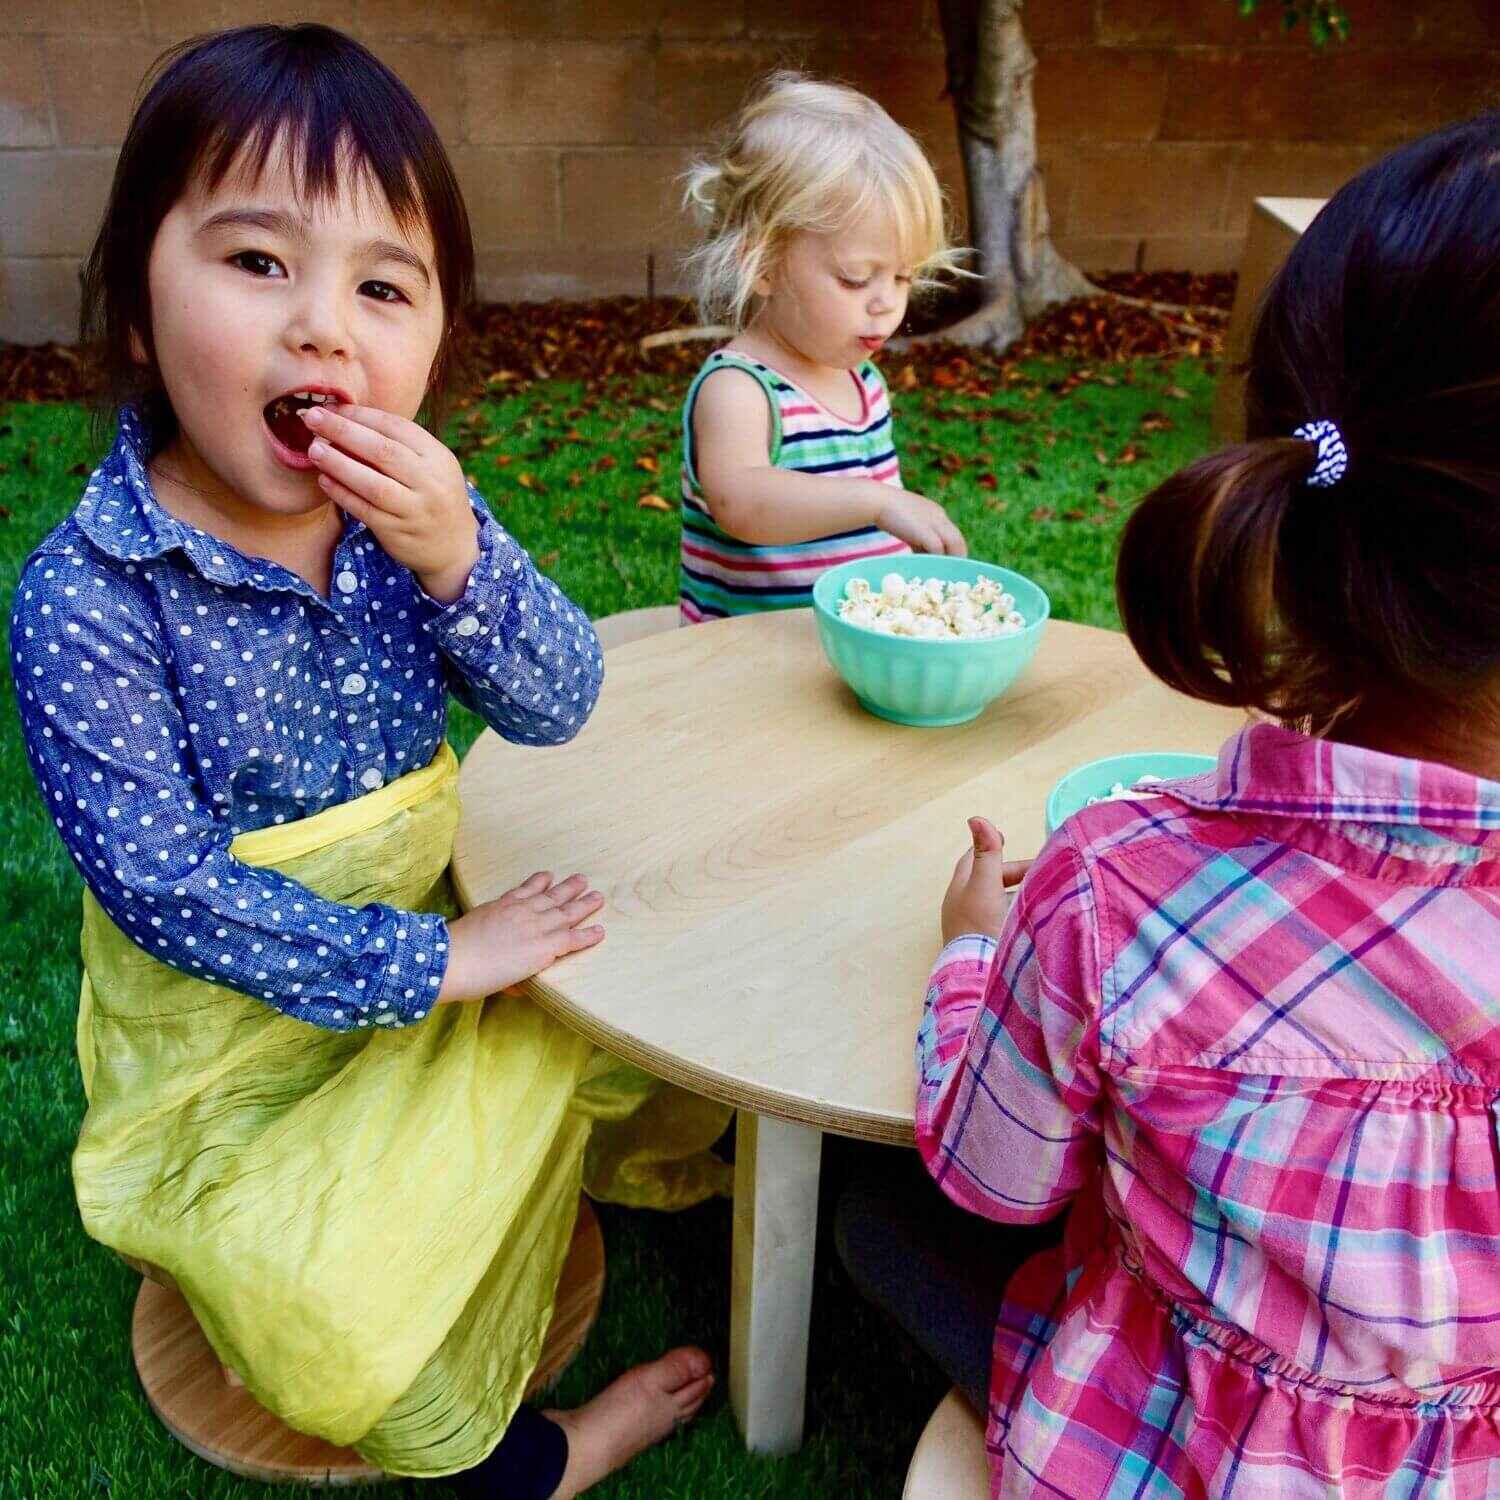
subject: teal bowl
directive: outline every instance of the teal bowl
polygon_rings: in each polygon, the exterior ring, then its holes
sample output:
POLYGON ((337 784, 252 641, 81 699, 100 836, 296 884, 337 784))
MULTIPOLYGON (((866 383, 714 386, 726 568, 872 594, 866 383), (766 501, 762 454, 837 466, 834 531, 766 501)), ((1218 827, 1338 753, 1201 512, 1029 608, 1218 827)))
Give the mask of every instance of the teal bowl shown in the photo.
POLYGON ((1060 780, 1049 796, 1046 807, 1046 831, 1049 836, 1068 818, 1095 799, 1107 796, 1118 782, 1129 788, 1143 776, 1150 775, 1166 780, 1175 780, 1202 774, 1216 768, 1216 757, 1201 754, 1170 752, 1143 752, 1113 756, 1093 761, 1074 770, 1060 780))
POLYGON ((964 558, 913 554, 864 560, 833 567, 819 577, 813 589, 813 609, 821 642, 829 661, 851 687, 862 706, 875 715, 900 724, 927 727, 955 725, 972 719, 1009 688, 1035 653, 1051 608, 1047 594, 1022 574, 995 565, 964 558), (923 640, 891 636, 846 622, 836 612, 849 580, 864 577, 877 591, 882 578, 893 571, 905 578, 932 578, 973 583, 984 576, 993 579, 1016 600, 1015 607, 1029 623, 1016 635, 974 640, 923 640))

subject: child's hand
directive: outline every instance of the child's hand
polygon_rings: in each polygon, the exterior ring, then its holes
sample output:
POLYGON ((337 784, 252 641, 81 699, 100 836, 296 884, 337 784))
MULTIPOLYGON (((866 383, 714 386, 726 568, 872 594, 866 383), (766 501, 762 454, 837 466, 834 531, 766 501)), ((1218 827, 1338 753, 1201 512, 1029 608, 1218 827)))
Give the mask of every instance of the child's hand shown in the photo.
POLYGON ((875 524, 881 529, 905 541, 917 552, 963 557, 967 555, 966 543, 962 534, 950 519, 941 505, 909 491, 893 490, 890 498, 878 512, 875 524))
POLYGON ((975 817, 968 820, 972 841, 958 862, 941 908, 942 937, 945 944, 962 935, 975 933, 998 938, 1010 905, 1009 887, 1020 883, 1033 861, 1004 861, 1004 836, 985 818, 975 817))
POLYGON ((347 405, 332 409, 313 405, 300 414, 316 436, 308 451, 320 471, 319 484, 340 507, 369 527, 386 552, 413 572, 427 595, 447 605, 461 596, 479 554, 478 529, 458 460, 440 441, 413 422, 374 407, 347 405))
POLYGON ((602 894, 589 888, 581 873, 554 884, 549 872, 538 872, 497 899, 482 904, 449 923, 450 954, 438 1003, 482 998, 539 973, 564 955, 596 945, 604 937, 604 927, 580 925, 605 903, 602 894))

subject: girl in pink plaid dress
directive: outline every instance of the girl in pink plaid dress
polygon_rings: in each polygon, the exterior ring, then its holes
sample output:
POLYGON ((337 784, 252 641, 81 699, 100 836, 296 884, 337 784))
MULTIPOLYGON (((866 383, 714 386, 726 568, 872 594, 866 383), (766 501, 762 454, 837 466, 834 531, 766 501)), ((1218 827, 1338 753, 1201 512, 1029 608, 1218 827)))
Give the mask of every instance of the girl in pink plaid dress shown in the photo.
POLYGON ((950 886, 917 1049, 920 1156, 952 1205, 856 1186, 841 1206, 840 1242, 857 1281, 892 1308, 986 1410, 994 1495, 1088 1497, 1480 1497, 1500 1494, 1500 114, 1407 145, 1348 184, 1314 221, 1268 292, 1254 340, 1247 394, 1249 440, 1193 463, 1144 500, 1123 536, 1117 588, 1129 636, 1150 668, 1174 688, 1258 715, 1224 746, 1214 773, 1084 809, 1049 840, 1007 911, 1001 836, 981 818, 950 886), (1039 1225, 1068 1210, 1064 1235, 1001 1226, 1039 1225))

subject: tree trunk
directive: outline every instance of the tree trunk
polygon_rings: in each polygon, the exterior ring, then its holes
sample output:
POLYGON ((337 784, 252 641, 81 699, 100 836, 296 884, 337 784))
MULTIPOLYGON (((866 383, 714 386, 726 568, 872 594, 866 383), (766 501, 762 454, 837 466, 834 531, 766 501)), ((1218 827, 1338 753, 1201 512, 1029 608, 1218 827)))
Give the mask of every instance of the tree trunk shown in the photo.
POLYGON ((940 0, 949 93, 953 101, 966 180, 970 239, 976 250, 981 292, 980 310, 940 334, 943 339, 999 353, 1018 338, 1027 321, 1049 305, 1098 292, 1085 276, 1059 255, 1051 241, 1044 181, 1036 161, 1036 124, 1031 85, 1037 61, 1025 38, 1020 15, 1024 0, 940 0))

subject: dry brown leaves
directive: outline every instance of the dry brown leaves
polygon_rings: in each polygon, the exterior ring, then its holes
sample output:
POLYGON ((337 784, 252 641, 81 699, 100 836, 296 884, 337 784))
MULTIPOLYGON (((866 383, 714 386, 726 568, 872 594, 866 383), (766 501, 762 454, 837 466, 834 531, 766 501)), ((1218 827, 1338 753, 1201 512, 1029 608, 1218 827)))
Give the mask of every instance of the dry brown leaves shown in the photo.
MULTIPOLYGON (((468 321, 456 404, 462 407, 478 397, 523 390, 539 379, 576 380, 595 393, 617 381, 646 373, 689 376, 713 346, 692 340, 641 354, 638 341, 647 334, 695 323, 692 305, 681 299, 612 298, 583 302, 489 304, 476 310, 468 321)), ((988 395, 1021 360, 1057 355, 1095 364, 1164 355, 1214 356, 1220 351, 1224 320, 1155 312, 1104 296, 1055 307, 1033 322, 1021 340, 1000 359, 932 341, 886 356, 886 374, 897 391, 927 388, 972 395, 988 395)), ((0 344, 0 401, 87 400, 98 388, 98 373, 86 353, 58 344, 28 346, 0 344)), ((1105 274, 1093 278, 1110 291, 1145 301, 1221 310, 1232 304, 1234 277, 1157 272, 1105 274)), ((931 338, 935 320, 949 316, 941 306, 915 310, 907 324, 915 336, 931 338)), ((660 413, 674 410, 673 404, 653 395, 646 404, 660 413)), ((1085 378, 1108 384, 1111 377, 1092 371, 1085 378)))

